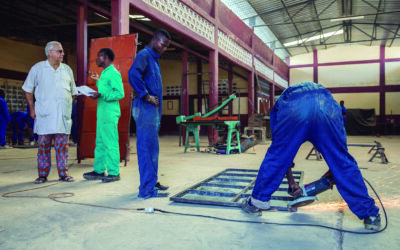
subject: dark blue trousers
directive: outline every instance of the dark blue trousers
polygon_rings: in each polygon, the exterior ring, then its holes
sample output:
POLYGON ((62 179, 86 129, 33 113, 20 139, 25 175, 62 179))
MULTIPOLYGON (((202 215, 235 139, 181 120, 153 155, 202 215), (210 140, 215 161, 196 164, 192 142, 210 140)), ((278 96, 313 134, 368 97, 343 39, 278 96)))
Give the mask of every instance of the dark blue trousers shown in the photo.
POLYGON ((159 108, 141 99, 134 100, 132 112, 136 123, 137 144, 136 142, 140 179, 139 193, 138 197, 144 198, 148 198, 157 196, 158 192, 154 185, 157 183, 158 177, 159 142, 158 136, 160 125, 160 119, 159 108))
POLYGON ((377 214, 379 210, 375 205, 374 201, 369 195, 360 171, 355 160, 348 152, 347 143, 340 106, 336 102, 328 90, 317 84, 310 82, 305 82, 292 86, 284 91, 273 107, 270 115, 272 136, 272 142, 261 165, 252 194, 254 198, 263 201, 269 201, 272 195, 278 188, 295 157, 300 146, 307 141, 311 142, 323 156, 333 175, 338 190, 352 212, 357 215, 360 220, 368 216, 377 214))

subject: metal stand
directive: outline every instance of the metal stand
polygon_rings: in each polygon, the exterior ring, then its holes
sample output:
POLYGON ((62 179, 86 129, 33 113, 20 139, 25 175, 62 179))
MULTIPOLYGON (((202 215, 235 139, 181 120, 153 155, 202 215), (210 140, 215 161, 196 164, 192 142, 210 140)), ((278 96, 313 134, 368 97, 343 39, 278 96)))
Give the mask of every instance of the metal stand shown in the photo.
POLYGON ((374 158, 380 158, 382 163, 385 164, 389 163, 388 162, 388 160, 384 152, 385 149, 382 147, 377 147, 376 151, 372 157, 370 158, 369 162, 372 162, 374 158))
POLYGON ((309 159, 310 156, 316 156, 316 158, 319 162, 320 161, 322 160, 322 156, 318 150, 313 146, 313 148, 311 150, 308 154, 306 158, 307 159, 309 159), (316 153, 313 153, 314 152, 316 153))

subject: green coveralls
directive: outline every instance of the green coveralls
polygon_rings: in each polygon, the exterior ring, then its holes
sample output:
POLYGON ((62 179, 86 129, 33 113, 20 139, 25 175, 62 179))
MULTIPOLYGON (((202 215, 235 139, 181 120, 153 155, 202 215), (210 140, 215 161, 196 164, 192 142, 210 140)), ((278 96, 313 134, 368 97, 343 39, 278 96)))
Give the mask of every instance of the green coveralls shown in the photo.
POLYGON ((97 83, 98 92, 102 95, 98 98, 97 111, 96 146, 95 153, 94 171, 100 174, 107 170, 108 175, 118 175, 120 170, 119 165, 120 161, 118 127, 118 121, 121 114, 120 109, 119 100, 124 97, 124 90, 121 76, 114 66, 111 65, 104 69, 97 83))

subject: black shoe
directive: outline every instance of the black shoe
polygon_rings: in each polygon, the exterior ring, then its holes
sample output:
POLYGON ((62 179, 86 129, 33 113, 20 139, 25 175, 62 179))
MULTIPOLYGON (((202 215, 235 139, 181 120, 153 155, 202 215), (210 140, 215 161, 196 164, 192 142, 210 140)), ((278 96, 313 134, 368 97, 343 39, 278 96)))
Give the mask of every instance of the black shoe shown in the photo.
POLYGON ((375 216, 369 216, 364 219, 364 224, 366 229, 375 230, 379 230, 381 226, 381 223, 380 214, 379 214, 375 216))
POLYGON ((243 201, 241 205, 242 210, 245 211, 245 212, 255 216, 261 216, 262 214, 262 210, 258 208, 252 204, 251 203, 251 198, 249 197, 243 201))
POLYGON ((109 175, 102 178, 102 182, 105 183, 111 182, 118 181, 120 180, 120 176, 119 174, 117 175, 109 175))
POLYGON ((155 188, 157 188, 159 190, 165 191, 166 190, 170 187, 162 185, 158 182, 157 182, 155 186, 155 188))
POLYGON ((100 180, 105 177, 104 173, 100 174, 94 171, 90 172, 88 172, 83 174, 83 178, 87 180, 100 180))

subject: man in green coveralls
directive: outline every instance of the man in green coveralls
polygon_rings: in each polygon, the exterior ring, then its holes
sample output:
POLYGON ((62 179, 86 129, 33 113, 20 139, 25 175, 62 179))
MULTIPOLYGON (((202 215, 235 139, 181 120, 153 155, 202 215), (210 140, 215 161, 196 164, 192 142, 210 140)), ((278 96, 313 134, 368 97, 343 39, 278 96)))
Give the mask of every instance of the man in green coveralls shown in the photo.
POLYGON ((97 110, 96 146, 95 151, 94 171, 82 174, 86 180, 102 180, 103 183, 117 181, 121 179, 119 173, 120 169, 119 165, 120 161, 118 127, 118 121, 121 114, 120 109, 119 100, 124 97, 124 90, 121 75, 112 64, 115 56, 113 51, 109 48, 101 48, 97 55, 96 62, 97 66, 104 68, 100 76, 95 72, 89 72, 91 78, 96 81, 98 92, 92 92, 90 97, 93 99, 98 99, 97 110), (104 174, 105 170, 107 170, 107 176, 104 174))

